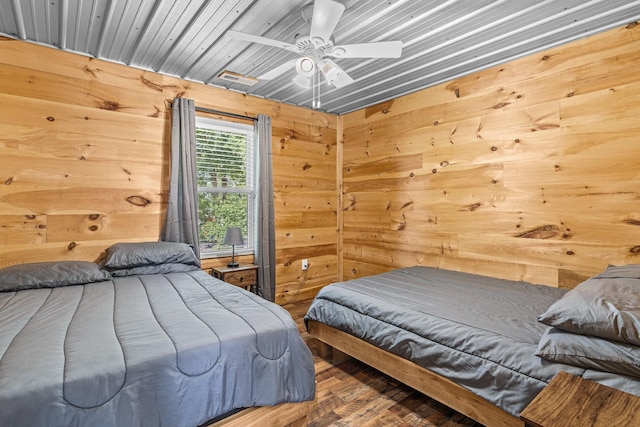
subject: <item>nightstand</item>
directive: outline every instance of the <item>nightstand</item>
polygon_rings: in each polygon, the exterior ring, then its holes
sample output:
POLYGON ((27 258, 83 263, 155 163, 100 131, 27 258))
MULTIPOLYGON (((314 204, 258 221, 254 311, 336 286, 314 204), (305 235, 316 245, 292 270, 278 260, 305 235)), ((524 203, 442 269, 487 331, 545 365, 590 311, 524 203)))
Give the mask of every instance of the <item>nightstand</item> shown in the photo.
POLYGON ((525 426, 533 427, 580 426, 625 426, 640 425, 640 397, 588 380, 561 371, 521 413, 520 418, 525 422, 525 426))
POLYGON ((259 266, 252 264, 241 264, 237 267, 232 267, 224 266, 211 268, 213 276, 228 283, 245 288, 246 289, 254 291, 258 283, 257 274, 259 266))

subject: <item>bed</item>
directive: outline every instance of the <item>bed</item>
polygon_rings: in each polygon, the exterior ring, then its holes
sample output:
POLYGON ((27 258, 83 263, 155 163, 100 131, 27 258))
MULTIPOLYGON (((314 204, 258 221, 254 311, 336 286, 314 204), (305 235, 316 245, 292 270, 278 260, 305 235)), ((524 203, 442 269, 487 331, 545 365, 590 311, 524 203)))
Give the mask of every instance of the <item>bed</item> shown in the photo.
MULTIPOLYGON (((199 262, 186 244, 156 243, 114 244, 100 264, 83 261, 68 261, 10 266, 0 272, 0 425, 40 426, 53 425, 78 426, 200 426, 214 421, 229 425, 249 425, 236 414, 225 421, 220 419, 243 408, 293 406, 285 418, 273 417, 282 425, 301 417, 314 402, 315 394, 314 368, 311 354, 286 310, 247 291, 216 279, 199 269, 199 262)), ((250 417, 264 420, 265 411, 256 410, 250 417)))
POLYGON ((640 266, 611 267, 570 291, 562 289, 421 266, 416 266, 326 286, 316 296, 305 317, 309 333, 331 347, 363 361, 487 426, 523 425, 518 416, 531 400, 561 371, 590 379, 640 396, 640 321, 640 266))

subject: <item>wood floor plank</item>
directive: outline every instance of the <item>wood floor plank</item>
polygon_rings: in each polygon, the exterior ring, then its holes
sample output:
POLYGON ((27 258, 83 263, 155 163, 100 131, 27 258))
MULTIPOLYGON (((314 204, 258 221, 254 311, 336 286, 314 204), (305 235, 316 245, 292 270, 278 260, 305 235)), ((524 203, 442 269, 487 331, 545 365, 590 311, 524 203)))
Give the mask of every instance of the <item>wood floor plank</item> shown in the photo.
POLYGON ((484 427, 474 421, 405 385, 354 359, 350 359, 335 364, 330 360, 320 357, 319 350, 320 346, 316 339, 310 336, 306 331, 303 320, 311 300, 300 300, 284 306, 290 313, 296 322, 303 338, 311 350, 314 358, 317 386, 317 407, 308 417, 308 427, 431 427, 435 426, 450 427, 484 427))

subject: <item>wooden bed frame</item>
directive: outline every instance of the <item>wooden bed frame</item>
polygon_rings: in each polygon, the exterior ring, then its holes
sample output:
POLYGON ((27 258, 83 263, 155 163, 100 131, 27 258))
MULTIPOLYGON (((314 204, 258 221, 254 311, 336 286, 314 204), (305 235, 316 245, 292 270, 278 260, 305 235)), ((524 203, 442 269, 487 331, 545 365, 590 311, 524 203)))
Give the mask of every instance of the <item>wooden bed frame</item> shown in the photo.
POLYGON ((284 403, 270 407, 263 407, 249 408, 232 415, 216 422, 206 425, 206 427, 282 427, 286 426, 291 427, 302 427, 307 425, 307 415, 316 407, 316 400, 296 403, 284 403))
POLYGON ((432 372, 408 360, 379 348, 356 337, 327 325, 310 319, 308 323, 309 334, 328 346, 325 351, 329 352, 335 349, 361 361, 455 410, 489 427, 523 426, 524 422, 461 386, 442 376, 432 372))

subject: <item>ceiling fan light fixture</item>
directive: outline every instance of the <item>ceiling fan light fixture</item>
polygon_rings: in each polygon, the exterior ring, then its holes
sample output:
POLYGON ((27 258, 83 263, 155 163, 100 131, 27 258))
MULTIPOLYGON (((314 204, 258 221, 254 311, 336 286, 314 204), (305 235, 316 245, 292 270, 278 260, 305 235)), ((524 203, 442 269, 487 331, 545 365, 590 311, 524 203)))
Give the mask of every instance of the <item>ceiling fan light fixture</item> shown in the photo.
POLYGON ((305 89, 307 89, 311 88, 312 84, 312 78, 310 77, 306 77, 302 75, 298 74, 293 80, 295 84, 305 89))
POLYGON ((332 85, 335 81, 339 79, 341 72, 341 71, 333 67, 331 63, 327 62, 325 62, 322 67, 321 70, 324 76, 328 83, 332 85))
POLYGON ((315 61, 311 56, 305 56, 298 59, 295 67, 298 75, 308 78, 312 76, 315 70, 315 61))
POLYGON ((319 65, 320 70, 329 84, 334 86, 337 88, 343 87, 350 84, 354 81, 349 75, 336 64, 332 61, 328 59, 324 59, 319 65))

